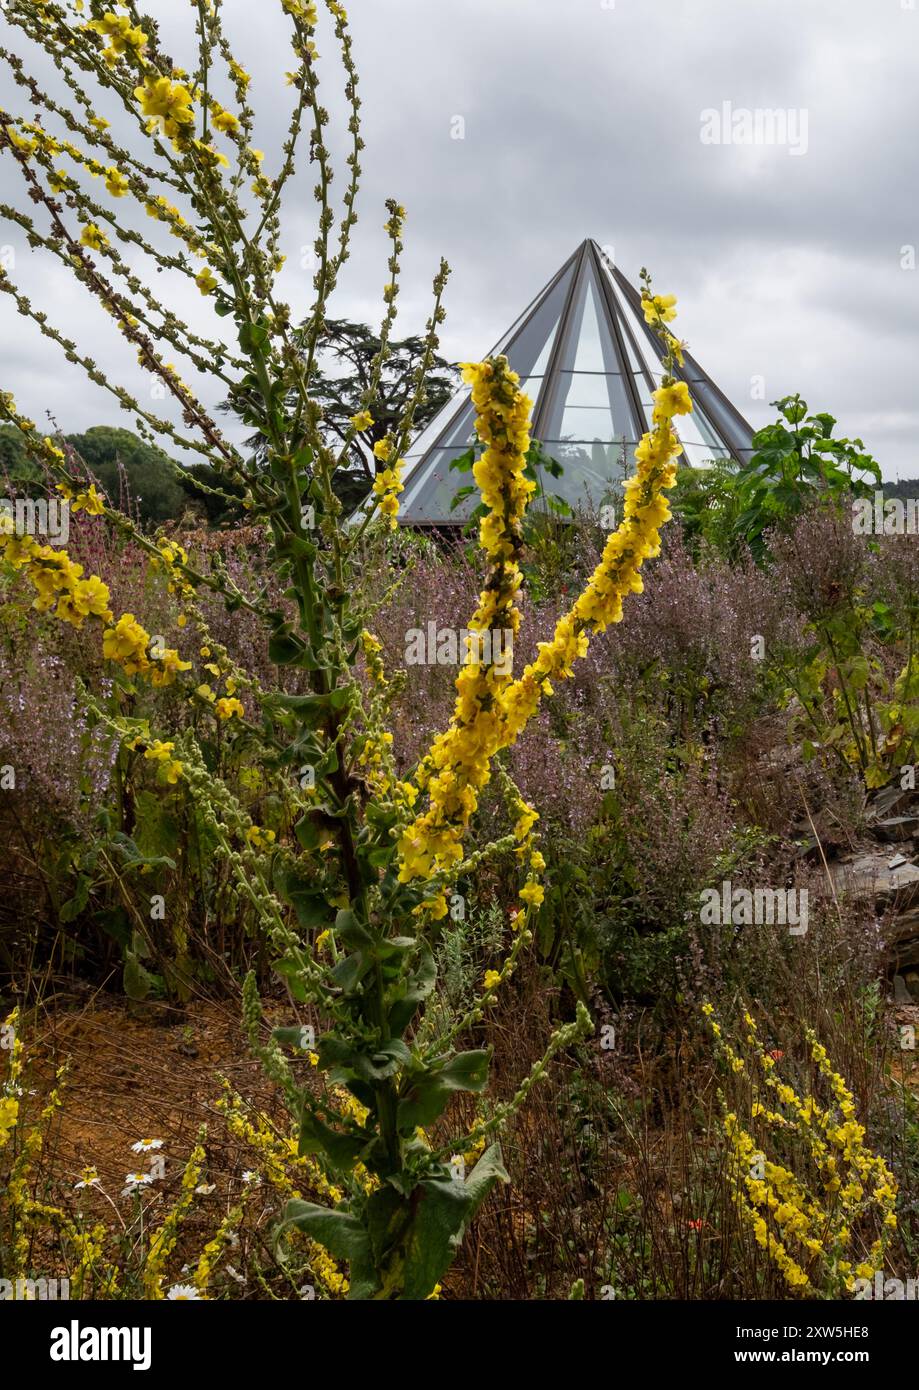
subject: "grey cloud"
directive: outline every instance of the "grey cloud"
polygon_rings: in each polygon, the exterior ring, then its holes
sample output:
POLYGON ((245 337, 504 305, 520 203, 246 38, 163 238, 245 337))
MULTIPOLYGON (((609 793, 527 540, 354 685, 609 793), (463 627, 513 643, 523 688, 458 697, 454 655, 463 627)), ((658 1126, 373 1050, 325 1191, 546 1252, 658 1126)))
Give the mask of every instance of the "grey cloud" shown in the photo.
MULTIPOLYGON (((427 316, 430 280, 443 253, 453 265, 443 349, 453 357, 476 356, 491 346, 578 242, 588 235, 615 247, 618 262, 633 281, 643 263, 680 299, 680 327, 698 357, 755 425, 772 418, 768 400, 793 389, 838 416, 843 433, 862 436, 890 475, 918 476, 919 403, 916 397, 919 273, 900 269, 901 246, 919 243, 919 162, 913 116, 919 15, 889 0, 618 0, 612 9, 595 0, 353 0, 349 7, 362 79, 366 175, 354 252, 332 311, 375 321, 386 276, 383 200, 397 195, 409 210, 401 331, 418 331, 427 316), (809 150, 799 159, 779 147, 705 146, 700 141, 701 112, 729 100, 737 107, 806 108, 809 150), (750 399, 751 376, 766 377, 767 402, 750 399), (454 116, 465 118, 465 140, 450 139, 454 116)), ((67 427, 120 418, 118 410, 56 364, 50 344, 26 348, 27 335, 1 300, 2 380, 36 414, 53 390, 55 415, 67 427)), ((240 52, 255 76, 254 100, 263 117, 257 138, 269 153, 284 136, 287 108, 277 96, 276 76, 291 65, 279 4, 241 2, 224 7, 240 52)), ((287 210, 285 292, 301 310, 309 302, 298 251, 313 238, 312 176, 304 163, 287 210)), ((45 296, 76 336, 81 311, 54 269, 42 277, 45 296)), ((155 9, 166 33, 180 35, 189 15, 184 0, 160 0, 155 9)), ((120 345, 102 337, 92 350, 106 370, 118 370, 120 345)), ((323 96, 335 116, 342 112, 339 72, 324 77, 323 96)), ((10 178, 9 160, 0 161, 4 191, 10 178)), ((38 277, 29 274, 30 291, 38 299, 38 277)))

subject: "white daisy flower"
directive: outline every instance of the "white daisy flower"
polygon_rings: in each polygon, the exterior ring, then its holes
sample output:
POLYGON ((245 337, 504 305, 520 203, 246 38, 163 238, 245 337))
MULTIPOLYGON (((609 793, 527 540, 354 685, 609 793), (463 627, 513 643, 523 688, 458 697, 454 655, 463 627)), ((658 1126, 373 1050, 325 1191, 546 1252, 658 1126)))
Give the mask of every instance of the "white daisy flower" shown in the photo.
POLYGON ((121 1196, 129 1196, 138 1192, 144 1187, 153 1182, 153 1178, 151 1174, 147 1173, 134 1173, 126 1175, 125 1186, 121 1196))
POLYGON ((257 1171, 247 1170, 242 1173, 241 1178, 242 1181, 247 1184, 260 1185, 261 1181, 261 1176, 257 1171))
POLYGON ((144 1153, 154 1151, 160 1149, 163 1145, 164 1141, 160 1139, 141 1139, 131 1146, 133 1152, 138 1153, 144 1153))
POLYGON ((239 1284, 243 1285, 247 1282, 245 1276, 238 1272, 233 1265, 226 1263, 224 1267, 227 1274, 235 1281, 239 1284))
POLYGON ((209 1195, 214 1192, 216 1188, 216 1184, 212 1183, 200 1183, 195 1189, 195 1195, 209 1195))
POLYGON ((85 1167, 82 1171, 80 1180, 75 1183, 75 1190, 83 1189, 89 1187, 94 1187, 100 1185, 100 1179, 97 1171, 95 1167, 85 1167))
POLYGON ((176 1284, 171 1287, 167 1294, 167 1300, 178 1301, 202 1301, 202 1296, 198 1290, 194 1285, 186 1284, 176 1284))

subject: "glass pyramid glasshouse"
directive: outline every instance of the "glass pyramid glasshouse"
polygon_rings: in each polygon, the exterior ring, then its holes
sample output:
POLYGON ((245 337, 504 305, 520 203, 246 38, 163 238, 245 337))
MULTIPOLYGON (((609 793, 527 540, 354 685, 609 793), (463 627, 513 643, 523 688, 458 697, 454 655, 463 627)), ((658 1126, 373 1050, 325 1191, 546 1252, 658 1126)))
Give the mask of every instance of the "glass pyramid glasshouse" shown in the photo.
MULTIPOLYGON (((617 495, 621 481, 633 471, 633 449, 650 425, 652 394, 662 377, 661 344, 644 320, 638 293, 593 240, 586 240, 561 268, 492 351, 505 354, 534 404, 533 435, 564 470, 560 477, 544 477, 544 489, 574 507, 596 507, 617 495)), ((469 474, 450 468, 453 460, 467 453, 474 439, 474 412, 465 386, 417 436, 406 459, 405 489, 400 500, 399 521, 404 525, 434 527, 462 524, 478 501, 475 494, 450 509, 457 492, 470 481, 469 474)), ((678 421, 685 462, 696 467, 729 456, 745 462, 751 454, 752 428, 688 353, 678 375, 688 383, 694 403, 694 413, 678 421)))

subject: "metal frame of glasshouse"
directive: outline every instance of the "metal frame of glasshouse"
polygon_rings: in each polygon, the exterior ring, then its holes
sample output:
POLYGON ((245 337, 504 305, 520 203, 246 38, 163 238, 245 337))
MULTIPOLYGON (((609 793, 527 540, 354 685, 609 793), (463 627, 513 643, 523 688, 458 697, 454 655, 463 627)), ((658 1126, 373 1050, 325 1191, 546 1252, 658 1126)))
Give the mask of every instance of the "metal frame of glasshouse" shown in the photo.
MULTIPOLYGON (((595 507, 617 495, 622 479, 631 472, 634 447, 651 426, 652 394, 664 373, 660 340, 643 319, 640 295, 594 241, 586 239, 552 278, 489 355, 505 353, 534 404, 532 436, 562 465, 562 476, 544 478, 545 489, 574 507, 595 507)), ((456 493, 469 478, 449 465, 468 451, 474 439, 474 413, 466 387, 448 402, 415 440, 409 452, 398 521, 414 527, 452 527, 464 522, 477 501, 473 495, 451 509, 456 493)), ((676 374, 689 385, 694 404, 693 414, 678 420, 685 462, 694 466, 729 457, 743 462, 750 457, 753 431, 745 419, 688 352, 676 374)))

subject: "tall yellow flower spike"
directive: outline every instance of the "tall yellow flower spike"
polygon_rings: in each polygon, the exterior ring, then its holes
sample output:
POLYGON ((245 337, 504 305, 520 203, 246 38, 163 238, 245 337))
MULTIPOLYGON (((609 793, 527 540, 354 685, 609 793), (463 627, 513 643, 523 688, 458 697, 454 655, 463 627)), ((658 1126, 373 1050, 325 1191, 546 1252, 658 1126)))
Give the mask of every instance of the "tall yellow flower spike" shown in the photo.
MULTIPOLYGON (((414 777, 419 788, 428 792, 428 809, 414 819, 399 838, 400 881, 406 883, 452 869, 462 858, 461 842, 477 808, 479 794, 489 780, 491 759, 501 750, 513 745, 537 710, 542 697, 552 693, 552 680, 572 675, 574 661, 586 653, 590 636, 621 620, 624 595, 643 590, 639 572, 645 560, 660 553, 660 528, 671 516, 664 493, 676 480, 676 461, 682 449, 673 427, 673 418, 693 410, 687 387, 667 375, 654 395, 654 430, 647 432, 636 449, 636 473, 625 485, 624 518, 608 539, 600 561, 581 596, 557 624, 551 641, 540 643, 538 657, 514 681, 503 664, 466 662, 456 682, 457 699, 450 727, 438 736, 414 777)), ((503 356, 463 368, 478 412, 476 430, 486 449, 473 469, 487 512, 480 525, 480 543, 493 564, 470 627, 473 633, 506 628, 516 635, 520 621, 515 602, 522 581, 516 558, 520 551, 522 518, 535 484, 526 477, 530 404, 503 356)), ((534 882, 522 894, 524 901, 539 903, 543 891, 534 882)), ((672 296, 661 300, 667 319, 674 317, 672 296)))

